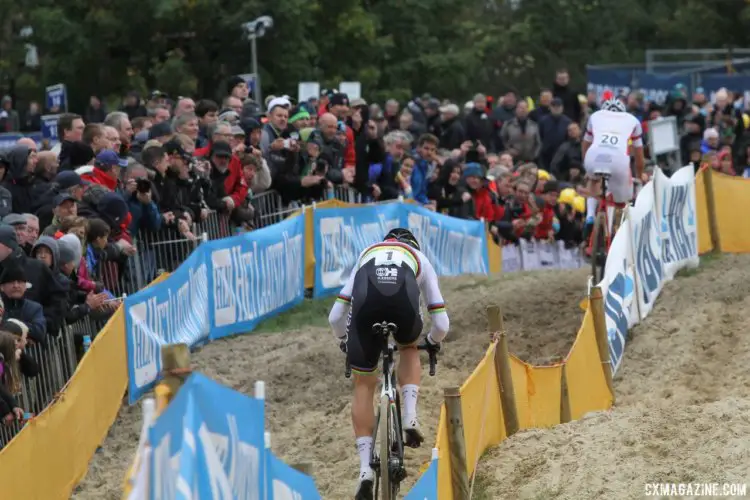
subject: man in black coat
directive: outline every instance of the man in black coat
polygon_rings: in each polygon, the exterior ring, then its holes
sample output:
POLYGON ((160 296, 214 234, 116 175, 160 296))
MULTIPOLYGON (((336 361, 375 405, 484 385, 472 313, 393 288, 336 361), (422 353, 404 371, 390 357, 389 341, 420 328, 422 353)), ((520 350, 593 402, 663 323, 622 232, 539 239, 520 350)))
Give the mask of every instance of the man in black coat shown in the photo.
POLYGON ((563 103, 563 113, 572 120, 577 123, 581 123, 582 117, 582 109, 576 92, 569 88, 569 84, 570 78, 567 69, 561 69, 557 71, 555 82, 553 86, 553 93, 554 97, 561 99, 563 103))
POLYGON ((539 126, 539 132, 542 145, 541 147, 540 158, 543 167, 549 169, 555 154, 560 146, 565 142, 568 134, 568 126, 572 123, 571 119, 563 114, 563 101, 559 98, 554 98, 551 103, 550 108, 550 113, 540 119, 539 126))

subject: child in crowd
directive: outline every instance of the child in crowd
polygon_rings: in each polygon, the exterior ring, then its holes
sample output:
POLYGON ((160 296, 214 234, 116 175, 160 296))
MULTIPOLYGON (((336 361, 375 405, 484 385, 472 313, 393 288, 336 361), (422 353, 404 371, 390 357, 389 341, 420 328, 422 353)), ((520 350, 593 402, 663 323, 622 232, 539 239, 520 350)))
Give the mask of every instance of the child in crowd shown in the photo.
POLYGON ((24 417, 24 411, 20 406, 14 395, 20 391, 21 385, 19 360, 20 356, 20 350, 17 346, 16 338, 11 334, 4 331, 0 331, 0 416, 7 424, 14 420, 21 421, 24 417))

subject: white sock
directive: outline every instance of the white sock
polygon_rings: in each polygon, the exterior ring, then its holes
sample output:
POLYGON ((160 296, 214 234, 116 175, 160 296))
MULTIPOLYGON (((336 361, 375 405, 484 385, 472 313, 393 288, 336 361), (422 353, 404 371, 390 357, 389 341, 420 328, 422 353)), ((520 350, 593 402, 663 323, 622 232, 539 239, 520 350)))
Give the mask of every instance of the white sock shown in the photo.
POLYGON ((356 445, 358 452, 360 460, 360 472, 368 472, 371 470, 370 463, 370 457, 372 449, 372 437, 368 436, 366 437, 360 437, 356 439, 356 445))
POLYGON ((591 219, 595 218, 596 212, 598 205, 598 199, 595 197, 588 197, 586 200, 586 218, 591 219))
POLYGON ((401 387, 404 412, 403 418, 405 422, 409 421, 412 418, 416 417, 417 413, 417 403, 419 390, 419 386, 414 384, 407 384, 401 387))

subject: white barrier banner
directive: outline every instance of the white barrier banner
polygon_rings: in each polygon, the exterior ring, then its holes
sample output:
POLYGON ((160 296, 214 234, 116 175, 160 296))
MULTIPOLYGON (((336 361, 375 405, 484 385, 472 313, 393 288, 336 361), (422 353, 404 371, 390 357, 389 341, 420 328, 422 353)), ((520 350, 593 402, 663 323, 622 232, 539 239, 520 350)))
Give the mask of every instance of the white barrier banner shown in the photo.
POLYGON ((553 242, 521 239, 518 245, 509 244, 502 247, 502 272, 531 271, 545 269, 576 269, 583 266, 583 261, 580 250, 576 247, 572 248, 566 248, 564 242, 560 241, 553 242))
POLYGON ((663 285, 662 241, 656 208, 654 182, 652 181, 645 185, 638 195, 635 205, 630 211, 631 232, 635 250, 635 264, 638 292, 640 319, 645 318, 651 311, 663 285))
POLYGON ((679 269, 686 266, 697 267, 699 263, 696 218, 696 198, 694 172, 693 166, 686 166, 679 170, 670 179, 659 170, 655 174, 656 205, 659 216, 662 245, 662 261, 664 268, 664 276, 665 280, 671 280, 679 269))
POLYGON ((612 367, 613 373, 618 369, 623 357, 628 330, 638 316, 638 306, 635 295, 635 279, 633 250, 628 217, 625 217, 620 228, 610 246, 603 279, 598 285, 602 291, 612 367))

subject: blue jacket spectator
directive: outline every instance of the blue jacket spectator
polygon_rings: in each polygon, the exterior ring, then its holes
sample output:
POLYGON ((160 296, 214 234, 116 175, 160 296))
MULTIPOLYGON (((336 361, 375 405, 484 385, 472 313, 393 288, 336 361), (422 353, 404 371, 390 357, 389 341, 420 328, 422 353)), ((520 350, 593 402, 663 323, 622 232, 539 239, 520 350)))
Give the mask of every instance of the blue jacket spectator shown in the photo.
POLYGON ((156 191, 152 183, 148 179, 148 173, 144 166, 137 164, 133 164, 127 168, 124 187, 121 193, 126 200, 131 217, 129 228, 130 235, 136 235, 140 229, 151 231, 157 231, 161 228, 162 222, 162 217, 154 197, 156 191))
POLYGON ((418 139, 417 154, 414 158, 415 162, 410 181, 413 197, 419 204, 428 204, 429 200, 427 196, 428 188, 433 168, 433 163, 436 155, 439 142, 438 138, 431 134, 424 134, 418 139))
POLYGON ((24 298, 27 286, 27 276, 22 266, 18 265, 5 266, 0 279, 0 295, 4 305, 3 320, 16 319, 24 323, 29 329, 29 338, 42 345, 46 340, 46 322, 42 307, 39 303, 24 298))

